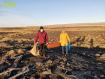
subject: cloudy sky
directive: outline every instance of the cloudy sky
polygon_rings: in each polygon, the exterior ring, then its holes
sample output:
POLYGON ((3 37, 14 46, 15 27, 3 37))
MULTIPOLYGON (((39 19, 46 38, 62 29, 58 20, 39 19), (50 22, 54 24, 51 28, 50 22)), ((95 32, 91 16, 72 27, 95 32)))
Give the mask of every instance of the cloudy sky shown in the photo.
POLYGON ((0 26, 17 26, 40 25, 57 24, 74 23, 81 23, 98 22, 105 22, 105 0, 0 0, 0 26), (8 3, 9 1, 9 5, 8 3))

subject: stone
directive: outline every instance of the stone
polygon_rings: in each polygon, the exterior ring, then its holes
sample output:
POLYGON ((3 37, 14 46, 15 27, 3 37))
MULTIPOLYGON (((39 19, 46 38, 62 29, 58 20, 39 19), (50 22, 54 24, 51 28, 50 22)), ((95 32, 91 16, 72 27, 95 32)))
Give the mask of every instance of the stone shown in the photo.
POLYGON ((36 62, 36 67, 41 67, 43 64, 40 62, 36 62))
POLYGON ((105 54, 102 54, 100 57, 101 60, 105 61, 105 54))
POLYGON ((40 74, 42 75, 46 75, 53 74, 50 72, 52 71, 48 69, 47 71, 44 71, 40 74))
POLYGON ((19 54, 24 54, 24 50, 22 49, 18 49, 17 52, 19 54))
POLYGON ((99 57, 101 55, 99 54, 95 54, 96 57, 99 57))
POLYGON ((47 63, 48 65, 49 63, 49 65, 53 63, 52 60, 48 60, 47 63))
POLYGON ((6 55, 7 55, 11 57, 12 57, 16 56, 17 52, 15 50, 11 50, 9 51, 8 51, 6 55))

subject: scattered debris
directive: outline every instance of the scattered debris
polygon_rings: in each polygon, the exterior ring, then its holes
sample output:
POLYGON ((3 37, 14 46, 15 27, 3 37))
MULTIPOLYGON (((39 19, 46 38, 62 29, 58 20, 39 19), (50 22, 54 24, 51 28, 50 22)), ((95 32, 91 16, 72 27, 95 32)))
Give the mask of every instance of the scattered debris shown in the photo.
MULTIPOLYGON (((97 57, 102 58, 104 58, 105 54, 95 52, 98 50, 92 50, 84 48, 73 48, 73 50, 72 54, 66 56, 59 53, 55 51, 52 53, 50 53, 48 52, 46 57, 42 58, 41 57, 33 56, 29 51, 25 51, 22 49, 11 50, 4 56, 0 62, 0 78, 13 79, 102 79, 100 78, 104 79, 105 77, 105 63, 96 60, 97 57)), ((54 49, 52 50, 57 50, 58 52, 58 49, 54 49)))

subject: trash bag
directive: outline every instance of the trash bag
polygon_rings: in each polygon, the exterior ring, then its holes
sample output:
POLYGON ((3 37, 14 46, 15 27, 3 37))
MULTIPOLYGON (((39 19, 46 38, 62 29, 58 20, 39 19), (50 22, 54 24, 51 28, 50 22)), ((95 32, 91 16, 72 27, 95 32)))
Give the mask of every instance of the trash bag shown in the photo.
POLYGON ((35 43, 33 47, 30 51, 30 53, 35 56, 40 56, 39 49, 38 51, 36 47, 37 45, 35 43))

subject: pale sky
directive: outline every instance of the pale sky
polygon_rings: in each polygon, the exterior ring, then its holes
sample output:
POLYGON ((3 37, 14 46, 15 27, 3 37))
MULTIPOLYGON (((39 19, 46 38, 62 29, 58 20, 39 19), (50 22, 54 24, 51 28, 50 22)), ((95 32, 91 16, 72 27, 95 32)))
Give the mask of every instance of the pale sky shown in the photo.
POLYGON ((16 7, 8 7, 2 6, 0 5, 0 25, 1 27, 8 26, 25 26, 38 25, 42 25, 57 24, 80 23, 101 22, 105 22, 105 0, 0 0, 0 4, 4 3, 8 1, 17 3, 16 4, 16 7))

